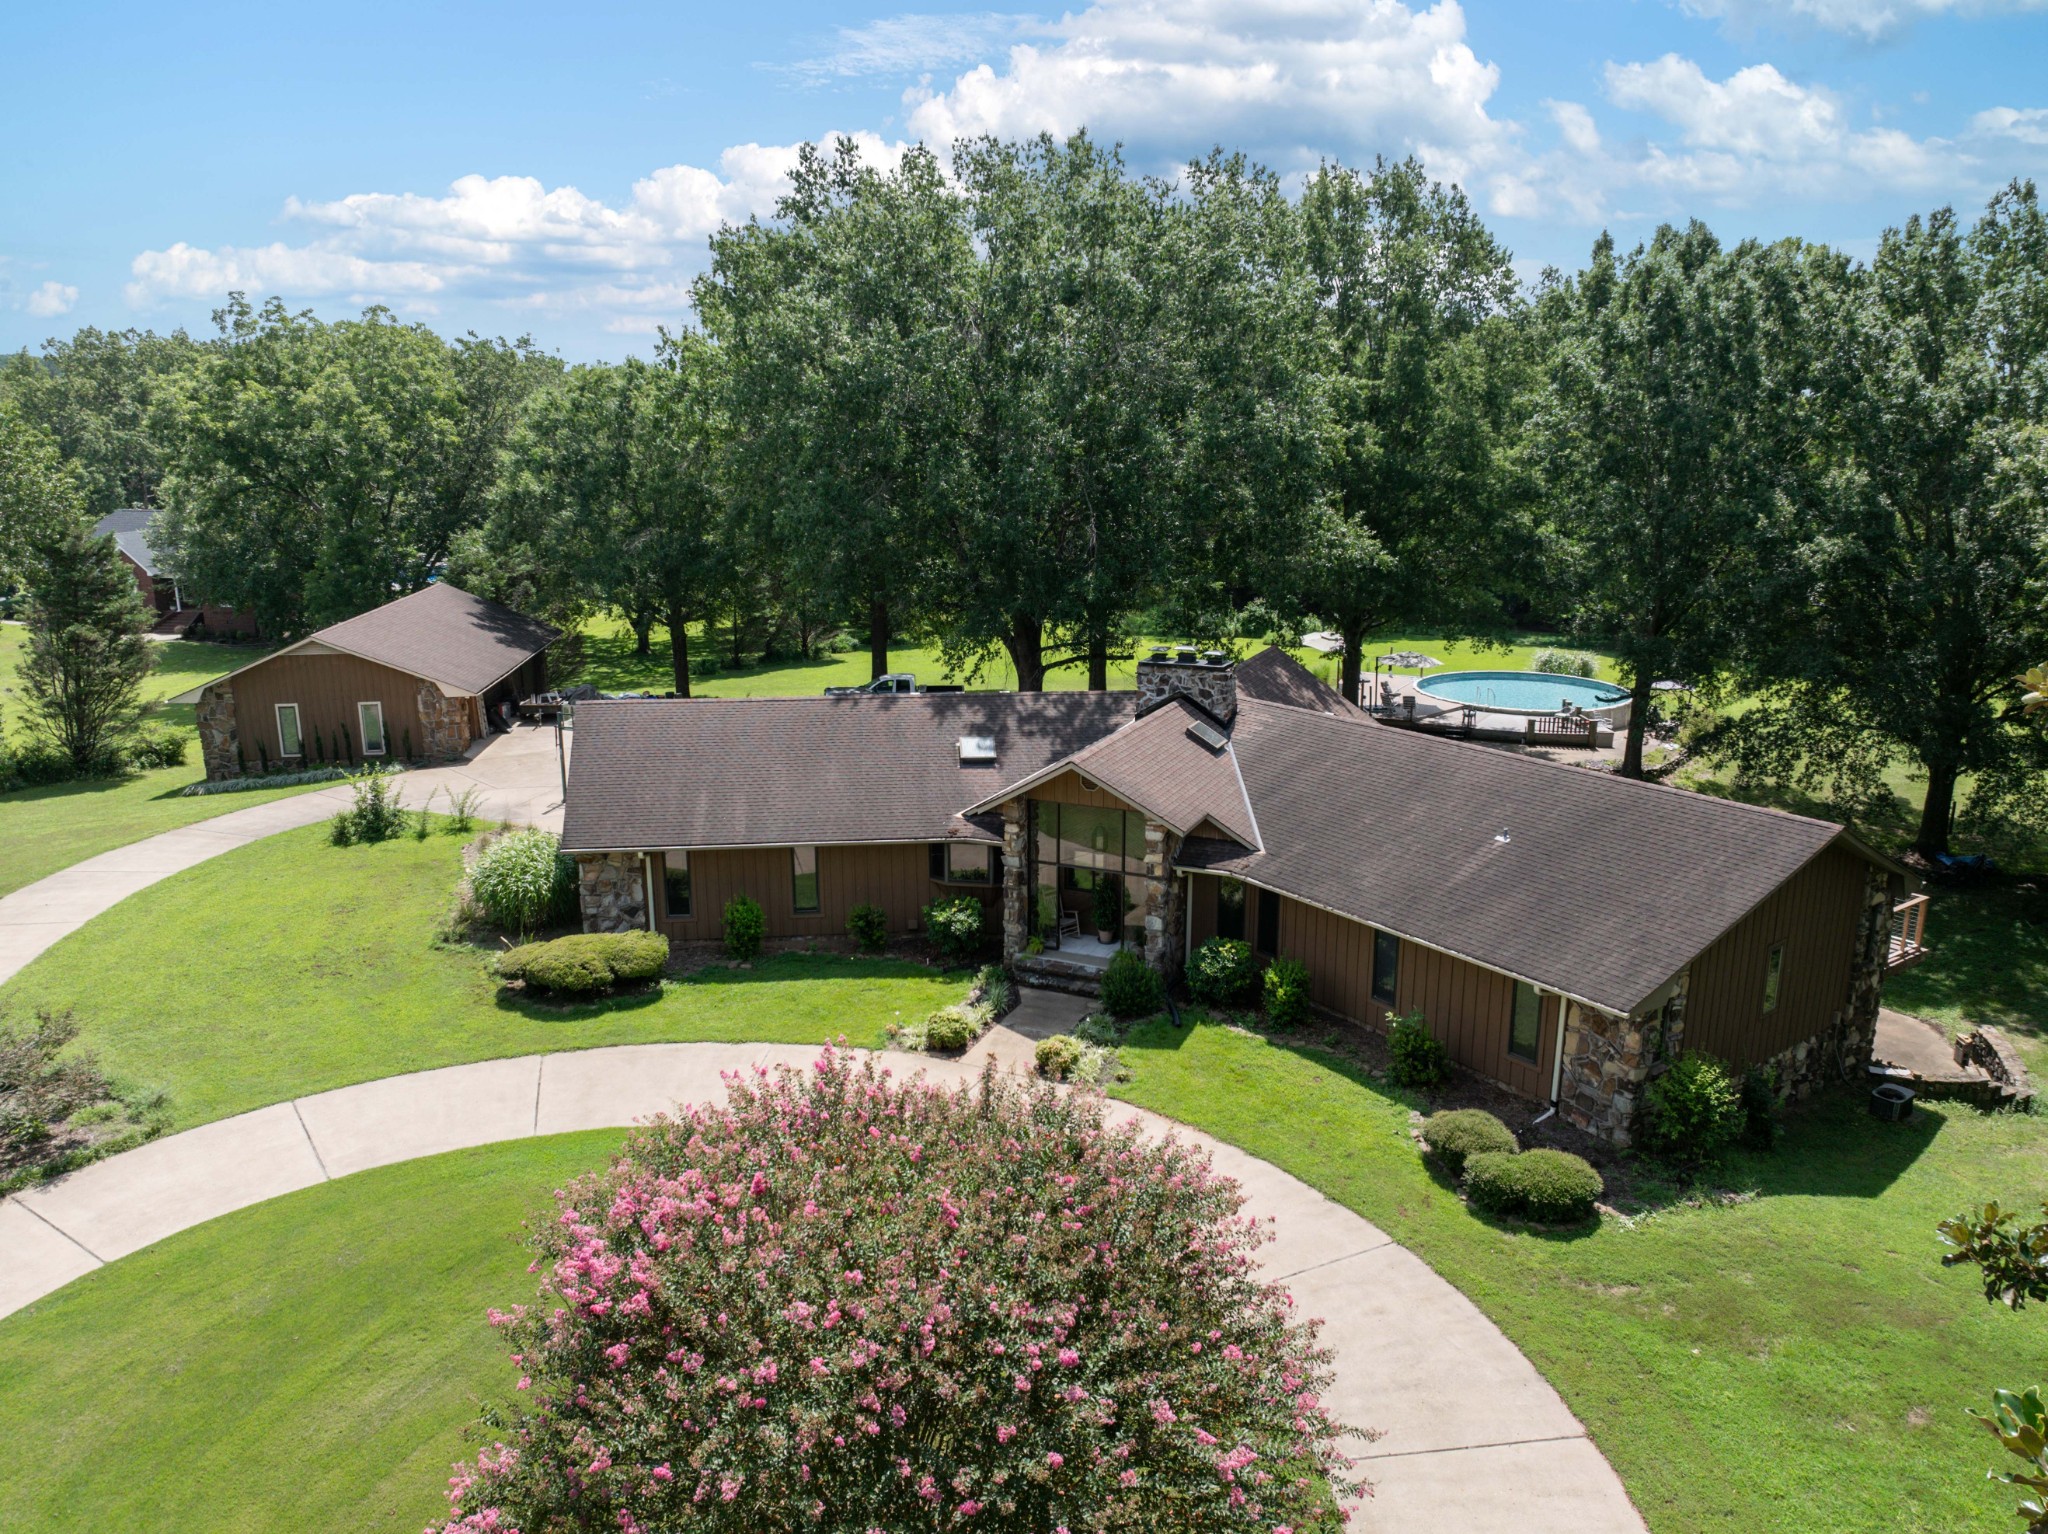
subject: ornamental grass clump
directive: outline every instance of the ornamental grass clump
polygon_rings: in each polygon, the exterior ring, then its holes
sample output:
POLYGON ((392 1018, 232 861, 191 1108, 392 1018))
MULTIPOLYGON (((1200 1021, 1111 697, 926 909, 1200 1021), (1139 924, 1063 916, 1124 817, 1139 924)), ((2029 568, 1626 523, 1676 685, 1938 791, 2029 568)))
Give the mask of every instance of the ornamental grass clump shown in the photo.
POLYGON ((480 855, 468 878, 472 902, 488 922, 502 930, 524 934, 568 917, 576 907, 577 881, 575 861, 560 853, 557 837, 543 830, 530 829, 511 833, 492 842, 480 855))
POLYGON ((1261 1233, 1241 1212, 1242 1194, 1195 1149, 1106 1123, 1100 1100, 995 1075, 949 1091, 828 1050, 811 1068, 730 1078, 726 1104, 691 1108, 639 1131, 609 1168, 570 1185, 534 1236, 542 1287, 536 1304, 491 1318, 505 1332, 519 1380, 513 1406, 485 1408, 486 1449, 455 1472, 444 1534, 486 1530, 760 1531, 1194 1529, 1336 1531, 1336 1498, 1354 1489, 1337 1422, 1319 1399, 1331 1380, 1327 1351, 1252 1263, 1261 1233))

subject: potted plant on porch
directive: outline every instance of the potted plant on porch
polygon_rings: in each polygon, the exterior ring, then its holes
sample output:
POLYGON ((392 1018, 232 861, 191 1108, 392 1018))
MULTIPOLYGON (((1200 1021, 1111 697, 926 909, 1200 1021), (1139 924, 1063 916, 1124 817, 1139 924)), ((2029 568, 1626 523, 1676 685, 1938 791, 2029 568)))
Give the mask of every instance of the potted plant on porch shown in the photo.
POLYGON ((1116 941, 1124 913, 1121 880, 1112 875, 1098 875, 1092 895, 1092 914, 1098 940, 1107 945, 1116 941))

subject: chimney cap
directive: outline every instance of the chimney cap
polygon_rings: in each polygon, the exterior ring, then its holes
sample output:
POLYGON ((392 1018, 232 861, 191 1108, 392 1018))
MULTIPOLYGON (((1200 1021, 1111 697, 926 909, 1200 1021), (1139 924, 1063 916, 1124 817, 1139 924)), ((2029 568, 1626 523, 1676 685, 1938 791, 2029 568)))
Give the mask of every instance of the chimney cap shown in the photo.
POLYGON ((1197 659, 1197 650, 1191 646, 1179 646, 1175 652, 1175 659, 1182 663, 1194 663, 1197 659))
POLYGON ((1221 666, 1227 664, 1229 659, 1227 653, 1221 650, 1210 650, 1202 653, 1202 663, 1213 666, 1221 666))
POLYGON ((1154 661, 1166 661, 1169 657, 1169 647, 1162 645, 1156 645, 1151 648, 1150 659, 1154 661))

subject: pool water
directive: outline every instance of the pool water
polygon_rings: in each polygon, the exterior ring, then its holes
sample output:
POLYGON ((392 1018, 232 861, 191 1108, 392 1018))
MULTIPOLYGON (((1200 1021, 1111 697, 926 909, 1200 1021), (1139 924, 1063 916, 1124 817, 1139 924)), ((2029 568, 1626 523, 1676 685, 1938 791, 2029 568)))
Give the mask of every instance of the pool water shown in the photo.
POLYGON ((1608 708, 1629 698, 1626 690, 1595 679, 1528 671, 1463 671, 1438 673, 1416 683, 1418 693, 1442 701, 1504 712, 1553 713, 1567 701, 1586 711, 1608 708))

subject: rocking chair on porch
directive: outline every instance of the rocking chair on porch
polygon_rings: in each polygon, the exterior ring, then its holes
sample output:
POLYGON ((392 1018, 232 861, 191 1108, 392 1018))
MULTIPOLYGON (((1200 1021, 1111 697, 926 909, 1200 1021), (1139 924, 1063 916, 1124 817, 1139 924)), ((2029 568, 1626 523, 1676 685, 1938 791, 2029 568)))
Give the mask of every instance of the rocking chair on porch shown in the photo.
POLYGON ((1059 911, 1058 936, 1063 939, 1070 937, 1078 938, 1081 934, 1081 922, 1078 912, 1063 908, 1059 911))

